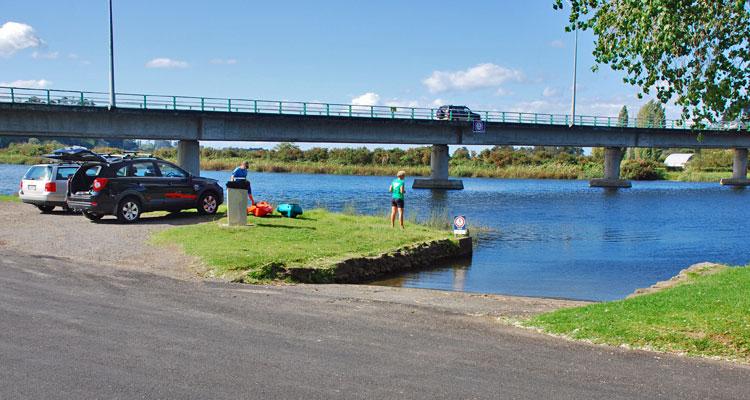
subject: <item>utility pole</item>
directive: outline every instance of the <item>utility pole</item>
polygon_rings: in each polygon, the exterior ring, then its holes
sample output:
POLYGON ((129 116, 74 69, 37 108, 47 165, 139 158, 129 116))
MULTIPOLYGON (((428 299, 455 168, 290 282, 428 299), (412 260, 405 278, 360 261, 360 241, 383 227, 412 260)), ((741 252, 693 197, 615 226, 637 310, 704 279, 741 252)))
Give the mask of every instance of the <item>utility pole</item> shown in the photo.
POLYGON ((575 42, 574 43, 574 53, 573 76, 572 99, 572 119, 569 125, 571 127, 575 125, 576 107, 576 100, 577 78, 577 56, 578 36, 577 25, 574 29, 575 42))
POLYGON ((109 108, 111 109, 115 108, 116 104, 115 95, 114 72, 114 60, 113 37, 113 19, 112 4, 112 0, 109 0, 109 59, 110 63, 109 80, 109 86, 110 91, 109 96, 109 108))

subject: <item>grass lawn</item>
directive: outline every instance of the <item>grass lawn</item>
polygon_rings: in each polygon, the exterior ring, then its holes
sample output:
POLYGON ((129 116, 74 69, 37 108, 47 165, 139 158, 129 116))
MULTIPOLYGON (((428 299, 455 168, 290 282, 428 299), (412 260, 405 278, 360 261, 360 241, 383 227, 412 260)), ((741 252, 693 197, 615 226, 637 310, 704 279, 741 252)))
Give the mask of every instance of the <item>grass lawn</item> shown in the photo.
POLYGON ((0 194, 0 202, 20 202, 20 198, 16 195, 14 194, 10 195, 0 194))
POLYGON ((576 339, 587 339, 597 343, 616 345, 626 344, 637 347, 705 356, 716 356, 750 362, 750 277, 750 267, 738 267, 703 276, 691 275, 685 283, 654 293, 613 302, 595 304, 576 308, 564 309, 537 316, 525 322, 527 326, 538 327, 549 333, 560 334, 576 339))
POLYGON ((235 271, 248 271, 250 276, 261 278, 269 265, 282 265, 288 267, 300 266, 325 268, 345 259, 363 256, 373 256, 415 243, 451 237, 450 232, 408 222, 405 230, 391 228, 389 221, 382 217, 343 214, 317 209, 304 212, 302 216, 292 219, 275 216, 271 218, 249 218, 255 227, 228 227, 222 226, 226 219, 195 225, 172 228, 156 233, 153 239, 157 244, 176 244, 182 247, 186 253, 200 257, 211 269, 214 275, 219 276, 235 271))

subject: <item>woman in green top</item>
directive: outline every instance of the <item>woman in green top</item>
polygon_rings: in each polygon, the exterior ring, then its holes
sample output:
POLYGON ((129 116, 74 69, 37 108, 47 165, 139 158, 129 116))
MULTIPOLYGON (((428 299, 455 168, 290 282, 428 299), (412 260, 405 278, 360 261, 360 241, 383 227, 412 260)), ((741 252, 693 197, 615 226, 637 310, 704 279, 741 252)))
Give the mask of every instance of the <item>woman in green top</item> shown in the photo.
POLYGON ((395 227, 395 217, 397 210, 399 214, 399 220, 401 228, 404 229, 404 202, 405 184, 404 180, 405 176, 405 171, 399 171, 397 174, 397 178, 393 180, 388 191, 392 193, 392 201, 391 199, 392 210, 390 219, 391 221, 392 227, 395 227))

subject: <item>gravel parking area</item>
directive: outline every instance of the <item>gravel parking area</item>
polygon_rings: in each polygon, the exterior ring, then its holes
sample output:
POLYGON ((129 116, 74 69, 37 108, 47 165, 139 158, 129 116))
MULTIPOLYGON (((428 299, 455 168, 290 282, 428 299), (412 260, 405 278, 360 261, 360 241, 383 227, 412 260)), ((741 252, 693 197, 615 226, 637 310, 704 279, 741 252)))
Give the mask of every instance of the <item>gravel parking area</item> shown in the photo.
POLYGON ((73 261, 82 261, 99 265, 155 273, 181 279, 199 279, 202 269, 200 261, 184 254, 180 250, 149 245, 149 236, 155 231, 178 225, 191 224, 209 221, 216 217, 199 216, 195 213, 179 213, 164 215, 163 213, 145 214, 140 222, 133 224, 119 224, 114 217, 107 217, 96 223, 90 221, 81 215, 63 212, 58 207, 52 214, 41 214, 37 208, 27 204, 6 202, 0 202, 0 247, 18 250, 31 255, 62 258, 73 261))

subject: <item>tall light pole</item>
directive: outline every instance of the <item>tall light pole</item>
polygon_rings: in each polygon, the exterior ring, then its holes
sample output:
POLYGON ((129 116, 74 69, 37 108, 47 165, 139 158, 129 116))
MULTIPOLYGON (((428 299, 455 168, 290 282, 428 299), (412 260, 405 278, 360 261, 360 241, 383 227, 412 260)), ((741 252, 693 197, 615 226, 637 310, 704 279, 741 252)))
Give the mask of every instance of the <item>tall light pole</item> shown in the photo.
POLYGON ((112 0, 109 0, 109 61, 110 65, 109 78, 109 86, 110 91, 109 96, 109 108, 111 109, 116 106, 115 94, 114 73, 114 60, 113 37, 113 21, 112 4, 112 0))
POLYGON ((573 76, 572 99, 572 111, 571 109, 572 116, 572 120, 568 126, 572 126, 575 125, 576 105, 576 100, 577 78, 577 56, 578 36, 577 25, 574 29, 574 34, 575 38, 574 45, 574 53, 573 76))

